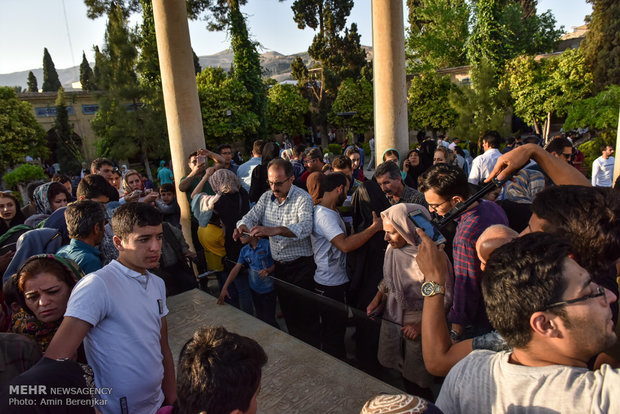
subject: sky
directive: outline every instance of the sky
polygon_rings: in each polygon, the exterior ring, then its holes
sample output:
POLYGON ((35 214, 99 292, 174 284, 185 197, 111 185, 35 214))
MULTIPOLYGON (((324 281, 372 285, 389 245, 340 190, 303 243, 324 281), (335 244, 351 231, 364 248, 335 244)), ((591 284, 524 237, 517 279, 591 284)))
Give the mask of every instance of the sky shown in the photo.
MULTIPOLYGON (((0 54, 0 74, 10 73, 42 67, 43 50, 46 46, 58 70, 81 64, 83 51, 90 62, 94 62, 93 46, 103 44, 105 29, 105 18, 91 20, 86 17, 86 8, 82 0, 0 0, 0 54)), ((251 37, 262 45, 260 52, 276 51, 285 55, 306 51, 315 33, 311 29, 299 30, 294 21, 290 6, 294 0, 249 0, 247 5, 241 8, 247 19, 247 24, 251 37)), ((586 15, 591 13, 591 5, 584 0, 538 0, 538 13, 551 9, 559 25, 563 25, 566 31, 570 31, 572 27, 582 25, 586 15)), ((204 21, 191 21, 189 25, 193 50, 200 56, 214 54, 229 48, 229 37, 224 33, 208 32, 204 21)), ((348 21, 357 23, 362 45, 372 46, 371 0, 357 0, 348 21)), ((137 24, 137 16, 132 19, 133 24, 137 24)), ((407 11, 406 6, 404 12, 406 18, 407 11)))

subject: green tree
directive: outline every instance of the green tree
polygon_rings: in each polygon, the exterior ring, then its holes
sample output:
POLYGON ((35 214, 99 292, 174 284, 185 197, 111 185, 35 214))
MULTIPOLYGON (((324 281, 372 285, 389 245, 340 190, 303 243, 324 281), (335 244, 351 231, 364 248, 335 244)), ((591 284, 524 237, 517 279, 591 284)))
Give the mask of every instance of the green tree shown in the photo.
POLYGON ((490 63, 484 60, 471 69, 471 85, 461 85, 449 95, 450 104, 457 113, 457 119, 455 127, 449 130, 450 134, 472 140, 478 140, 486 130, 496 130, 504 135, 510 132, 510 128, 506 121, 510 119, 511 111, 508 103, 509 91, 505 88, 498 88, 495 69, 490 63))
POLYGON ((450 80, 448 76, 442 76, 435 70, 427 71, 412 79, 408 94, 409 120, 409 127, 413 129, 424 130, 432 130, 434 135, 438 131, 444 131, 454 126, 457 118, 457 112, 450 106, 449 99, 449 94, 457 88, 450 80))
POLYGON ((304 134, 305 130, 304 119, 309 107, 308 101, 300 94, 299 90, 292 85, 281 85, 277 83, 270 88, 268 93, 267 116, 270 133, 275 134, 284 132, 290 135, 304 134))
POLYGON ((620 85, 620 42, 618 36, 620 32, 620 3, 615 0, 587 0, 592 4, 593 8, 585 41, 582 46, 590 69, 594 77, 595 90, 600 91, 613 84, 620 85))
POLYGON ((574 130, 587 127, 594 131, 596 135, 601 136, 605 143, 610 144, 614 142, 618 126, 618 113, 620 106, 620 85, 610 85, 604 90, 600 92, 595 96, 577 101, 570 107, 563 127, 566 130, 574 130))
POLYGON ((409 12, 409 26, 407 30, 406 49, 408 60, 408 72, 415 73, 427 69, 459 66, 467 64, 465 44, 469 33, 468 25, 470 10, 468 3, 464 0, 408 0, 409 12))
POLYGON ((373 86, 371 82, 363 78, 357 81, 349 77, 343 81, 338 91, 338 94, 333 104, 329 115, 329 119, 332 124, 341 127, 350 127, 354 133, 362 134, 367 132, 373 124, 374 119, 373 104, 373 86), (343 112, 355 112, 354 116, 347 120, 345 120, 337 114, 343 112))
POLYGON ((589 95, 591 89, 592 75, 588 72, 583 54, 579 49, 568 49, 562 55, 548 58, 537 61, 532 57, 524 56, 511 60, 507 65, 504 82, 509 89, 512 97, 515 114, 533 125, 538 133, 542 133, 545 139, 548 140, 549 122, 552 114, 559 116, 564 116, 572 105, 589 95), (539 126, 545 124, 541 132, 539 126))
POLYGON ((23 160, 25 156, 29 155, 33 157, 46 157, 49 153, 45 139, 45 132, 35 119, 31 104, 18 99, 16 93, 9 87, 0 87, 0 132, 0 171, 4 171, 8 168, 23 160))
POLYGON ((96 90, 96 86, 94 82, 94 74, 87 60, 84 51, 83 53, 83 57, 82 61, 80 65, 80 80, 83 90, 87 91, 91 91, 96 90))
MULTIPOLYGON (((234 54, 233 62, 234 66, 234 77, 243 84, 252 97, 251 106, 250 110, 256 114, 259 122, 259 136, 264 136, 266 132, 265 117, 266 101, 266 96, 261 74, 260 57, 256 49, 256 43, 250 40, 245 21, 239 7, 239 0, 228 0, 230 11, 229 10, 231 44, 234 54)), ((253 139, 252 135, 243 136, 246 148, 250 147, 253 139)))
POLYGON ((116 8, 109 14, 105 37, 105 43, 102 52, 96 51, 95 77, 99 88, 102 92, 98 93, 99 109, 91 124, 95 132, 101 139, 98 144, 98 151, 102 155, 118 159, 140 157, 145 166, 147 175, 151 176, 149 156, 160 157, 167 154, 168 146, 162 135, 161 119, 158 120, 149 104, 144 102, 144 90, 139 83, 136 71, 138 55, 136 48, 138 38, 128 29, 126 19, 121 8, 116 8))
POLYGON ((43 79, 42 92, 56 92, 61 86, 57 71, 56 71, 54 63, 47 49, 48 48, 44 48, 43 67, 43 79))
POLYGON ((205 139, 207 146, 212 148, 222 143, 240 140, 257 133, 259 125, 258 116, 251 111, 252 95, 239 80, 233 77, 227 77, 223 69, 207 67, 197 75, 197 83, 204 129, 205 139))
POLYGON ((34 75, 32 71, 29 71, 27 81, 27 91, 30 92, 38 92, 38 85, 36 76, 34 75))
POLYGON ((202 68, 201 67, 199 58, 193 50, 192 48, 193 61, 195 72, 196 75, 201 72, 202 68))
POLYGON ((504 37, 502 34, 500 21, 501 17, 502 7, 500 0, 480 0, 474 3, 474 25, 470 36, 467 42, 467 56, 468 60, 471 65, 476 65, 484 60, 494 68, 498 73, 501 69, 508 56, 503 43, 504 37))
POLYGON ((74 133, 73 129, 69 123, 67 107, 65 101, 64 89, 61 87, 58 91, 56 102, 56 116, 54 124, 53 132, 55 136, 55 155, 57 162, 61 165, 61 170, 65 173, 69 172, 76 173, 80 171, 82 158, 81 151, 81 138, 74 133))

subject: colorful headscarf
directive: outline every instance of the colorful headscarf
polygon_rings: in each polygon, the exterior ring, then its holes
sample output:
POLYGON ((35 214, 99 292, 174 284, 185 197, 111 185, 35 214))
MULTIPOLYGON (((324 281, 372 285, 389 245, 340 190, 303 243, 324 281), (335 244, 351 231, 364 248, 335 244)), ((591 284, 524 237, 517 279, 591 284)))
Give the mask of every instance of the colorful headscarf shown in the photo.
POLYGON ((33 193, 33 200, 37 209, 39 214, 52 214, 52 207, 50 202, 48 196, 49 189, 53 182, 47 182, 36 187, 33 193))

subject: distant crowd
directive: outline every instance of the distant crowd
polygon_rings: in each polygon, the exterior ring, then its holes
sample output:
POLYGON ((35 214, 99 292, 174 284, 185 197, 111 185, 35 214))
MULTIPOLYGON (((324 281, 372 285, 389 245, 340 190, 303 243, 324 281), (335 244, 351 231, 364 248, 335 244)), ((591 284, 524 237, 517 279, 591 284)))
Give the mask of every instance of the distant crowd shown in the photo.
POLYGON ((374 138, 369 139, 370 159, 357 142, 343 144, 341 154, 327 154, 319 148, 257 140, 247 161, 227 143, 213 150, 201 148, 189 155, 186 174, 176 178, 166 162, 161 160, 155 183, 139 172, 105 158, 95 159, 76 184, 72 178, 55 173, 49 182, 29 183, 23 205, 12 191, 0 191, 0 271, 4 275, 0 304, 0 412, 35 412, 19 403, 14 385, 40 385, 87 388, 93 391, 77 397, 80 411, 110 413, 255 413, 267 354, 256 341, 215 325, 200 328, 183 347, 176 370, 168 341, 167 297, 198 288, 216 296, 218 305, 227 303, 335 357, 380 376, 389 369, 400 373, 404 395, 377 396, 360 408, 362 413, 458 412, 613 412, 620 409, 619 347, 616 343, 620 262, 620 185, 613 182, 613 147, 604 146, 592 166, 591 180, 584 175, 584 156, 567 136, 554 137, 543 149, 536 135, 505 140, 495 130, 484 133, 480 149, 454 138, 420 136, 417 145, 404 155, 392 148, 383 152, 375 169, 376 147, 374 138), (176 197, 183 192, 191 208, 191 248, 181 228, 181 210, 176 197), (445 377, 437 395, 439 377, 445 377))

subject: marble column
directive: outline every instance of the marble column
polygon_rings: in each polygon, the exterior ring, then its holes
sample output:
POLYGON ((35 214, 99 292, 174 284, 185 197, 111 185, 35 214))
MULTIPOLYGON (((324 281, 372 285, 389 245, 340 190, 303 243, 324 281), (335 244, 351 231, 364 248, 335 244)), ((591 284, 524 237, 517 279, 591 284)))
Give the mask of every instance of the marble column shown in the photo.
MULTIPOLYGON (((189 154, 194 151, 205 146, 203 127, 193 62, 185 0, 153 0, 153 9, 164 100, 174 177, 177 184, 181 177, 187 175, 187 165, 189 154)), ((192 245, 190 218, 191 214, 185 194, 179 191, 177 186, 177 199, 181 208, 181 221, 184 235, 187 242, 192 245)))
POLYGON ((384 151, 389 148, 394 148, 398 150, 402 159, 407 153, 409 140, 408 135, 407 98, 405 64, 405 47, 403 15, 403 3, 399 0, 372 0, 372 17, 373 47, 374 57, 373 61, 374 87, 374 125, 377 165, 381 162, 381 158, 384 151))

